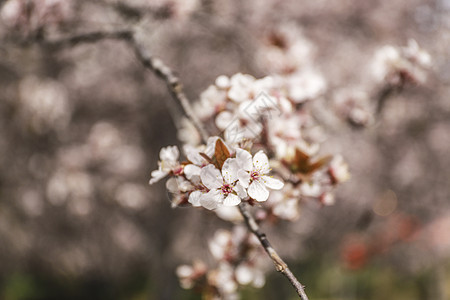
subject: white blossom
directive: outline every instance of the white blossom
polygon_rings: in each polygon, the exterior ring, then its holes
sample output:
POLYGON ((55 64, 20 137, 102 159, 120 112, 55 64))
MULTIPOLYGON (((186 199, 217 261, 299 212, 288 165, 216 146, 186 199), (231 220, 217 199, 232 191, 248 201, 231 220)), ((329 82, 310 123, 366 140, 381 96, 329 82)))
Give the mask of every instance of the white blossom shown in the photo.
POLYGON ((311 197, 319 197, 321 194, 321 185, 315 182, 303 182, 300 186, 300 190, 302 195, 304 196, 311 197))
POLYGON ((241 198, 245 197, 245 192, 243 188, 240 184, 236 184, 237 178, 238 167, 235 159, 230 158, 225 161, 221 172, 214 165, 210 164, 202 168, 200 175, 202 182, 210 191, 200 197, 199 201, 202 206, 208 209, 214 209, 222 205, 229 206, 233 206, 237 205, 241 202, 241 198))
POLYGON ((231 85, 230 79, 226 76, 224 75, 222 75, 216 78, 215 84, 218 88, 223 89, 228 89, 231 85))
POLYGON ((234 274, 232 266, 225 262, 222 262, 217 269, 212 272, 208 274, 208 278, 209 282, 218 288, 221 293, 226 295, 226 299, 238 299, 236 298, 230 298, 230 294, 234 294, 237 290, 238 286, 236 282, 233 278, 234 274))
POLYGON ((223 206, 216 209, 215 212, 218 217, 224 220, 236 223, 244 221, 243 220, 243 218, 237 206, 223 206))
POLYGON ((191 121, 185 117, 182 117, 180 121, 180 127, 177 134, 178 137, 183 143, 191 145, 196 145, 200 144, 201 140, 201 137, 198 131, 191 121))
POLYGON ((325 91, 326 87, 326 83, 322 75, 318 71, 310 69, 312 70, 306 70, 293 74, 286 78, 287 84, 288 97, 296 103, 301 103, 307 100, 314 99, 325 91))
POLYGON ((347 163, 346 163, 341 155, 336 155, 332 160, 330 163, 329 172, 332 179, 334 183, 339 183, 347 181, 350 177, 350 174, 347 163))
POLYGON ((235 273, 236 279, 239 284, 243 285, 247 285, 251 284, 253 286, 257 288, 260 288, 264 286, 265 282, 265 277, 264 273, 261 269, 254 265, 247 263, 243 263, 245 264, 241 264, 236 268, 235 273))
POLYGON ((179 149, 175 146, 167 146, 169 147, 162 148, 160 152, 160 160, 158 163, 159 167, 158 170, 154 170, 151 174, 152 178, 150 179, 149 184, 153 184, 153 183, 157 182, 166 176, 172 171, 179 167, 179 161, 178 163, 179 153, 179 149))
POLYGON ((262 150, 255 154, 253 160, 250 153, 242 149, 236 149, 236 159, 240 168, 237 174, 239 178, 239 182, 243 187, 248 189, 248 195, 257 201, 262 202, 267 200, 269 196, 269 192, 267 188, 278 190, 282 188, 284 184, 279 180, 266 175, 270 172, 268 157, 262 150))
POLYGON ((251 94, 252 92, 252 85, 255 80, 253 76, 245 74, 239 73, 232 76, 230 80, 231 86, 229 89, 227 94, 228 98, 235 102, 242 102, 248 100, 252 98, 251 94))
POLYGON ((372 70, 374 75, 378 81, 386 81, 391 84, 402 84, 404 80, 411 80, 415 82, 423 83, 426 79, 426 70, 431 67, 431 57, 427 52, 420 48, 415 40, 409 40, 407 47, 401 47, 385 46, 381 48, 375 53, 375 57, 372 66, 372 70))
POLYGON ((275 191, 271 193, 267 203, 271 208, 273 214, 280 218, 293 221, 299 218, 299 207, 300 192, 298 188, 294 188, 293 184, 286 184, 282 191, 275 191))

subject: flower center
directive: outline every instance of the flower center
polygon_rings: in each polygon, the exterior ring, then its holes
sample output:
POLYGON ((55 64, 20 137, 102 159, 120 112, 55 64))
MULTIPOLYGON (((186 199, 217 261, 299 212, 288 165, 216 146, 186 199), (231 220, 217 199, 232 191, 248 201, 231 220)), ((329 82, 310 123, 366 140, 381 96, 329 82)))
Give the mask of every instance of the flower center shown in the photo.
POLYGON ((225 194, 229 194, 233 191, 232 186, 228 184, 224 184, 221 188, 222 193, 225 194))
POLYGON ((174 175, 178 176, 182 174, 183 172, 183 167, 181 166, 179 166, 174 169, 173 170, 174 175))
POLYGON ((257 171, 252 171, 252 173, 250 175, 251 179, 254 180, 258 180, 260 177, 260 173, 257 171))

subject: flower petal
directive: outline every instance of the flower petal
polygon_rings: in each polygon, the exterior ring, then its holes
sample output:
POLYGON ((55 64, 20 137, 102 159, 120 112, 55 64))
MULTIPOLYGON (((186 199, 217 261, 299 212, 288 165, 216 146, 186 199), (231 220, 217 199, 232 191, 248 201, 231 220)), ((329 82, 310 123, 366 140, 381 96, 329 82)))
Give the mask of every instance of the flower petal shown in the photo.
POLYGON ((223 179, 221 174, 220 173, 220 172, 214 165, 210 164, 201 169, 200 176, 203 184, 208 188, 212 190, 213 189, 217 189, 221 187, 223 183, 223 179))
POLYGON ((231 144, 236 144, 240 142, 244 137, 244 133, 245 131, 241 124, 240 125, 239 119, 234 119, 226 128, 224 132, 224 136, 226 141, 231 144))
POLYGON ((249 186, 248 191, 248 195, 257 201, 260 202, 266 201, 268 199, 269 193, 264 184, 259 180, 254 180, 249 186))
POLYGON ((184 145, 183 150, 188 160, 194 164, 200 166, 205 162, 205 160, 200 154, 200 150, 195 147, 191 145, 184 145))
POLYGON ((321 193, 322 193, 320 184, 316 183, 312 183, 304 182, 300 185, 300 191, 304 196, 317 197, 321 195, 321 193))
POLYGON ((232 158, 227 158, 229 159, 226 159, 222 167, 222 172, 223 180, 228 183, 232 183, 236 181, 238 178, 237 174, 238 170, 238 165, 237 167, 236 159, 232 158))
POLYGON ((264 273, 259 270, 256 270, 253 275, 254 277, 252 282, 252 286, 256 288, 262 288, 265 284, 265 277, 264 273))
POLYGON ((277 190, 281 189, 284 185, 284 183, 280 180, 273 178, 269 176, 262 176, 262 180, 265 186, 271 189, 277 190))
POLYGON ((234 206, 238 205, 241 201, 241 199, 236 195, 230 193, 224 200, 223 203, 224 206, 234 206))
POLYGON ((269 171, 269 164, 267 155, 261 150, 255 154, 253 158, 253 163, 254 169, 256 169, 262 174, 267 174, 269 171))
POLYGON ((216 142, 219 138, 220 137, 214 136, 208 138, 206 147, 205 148, 204 152, 208 157, 212 158, 215 152, 215 148, 216 142))
POLYGON ((245 264, 242 264, 238 266, 235 271, 236 279, 237 280, 239 284, 244 285, 250 284, 252 281, 254 277, 252 270, 249 266, 245 264))
POLYGON ((149 184, 151 185, 159 181, 163 178, 168 175, 169 172, 159 169, 151 172, 151 174, 152 178, 150 179, 149 184))
POLYGON ((217 190, 211 190, 211 191, 207 193, 202 195, 200 198, 200 204, 207 209, 211 210, 216 209, 220 205, 223 200, 223 195, 217 190))
POLYGON ((252 156, 248 151, 238 148, 236 150, 236 160, 240 168, 247 171, 251 171, 253 167, 252 158, 252 156))
POLYGON ((170 177, 166 182, 166 188, 169 192, 174 193, 179 193, 180 191, 177 179, 174 177, 170 177))
POLYGON ((244 188, 248 188, 250 181, 250 175, 247 171, 240 169, 242 170, 238 170, 237 174, 239 181, 239 182, 244 188))
POLYGON ((247 193, 244 187, 238 182, 234 188, 233 189, 237 194, 239 197, 239 198, 243 199, 247 198, 247 193))
POLYGON ((177 182, 179 191, 184 192, 186 192, 192 190, 193 188, 192 184, 188 181, 181 177, 175 177, 177 178, 177 182))
POLYGON ((178 159, 179 155, 179 151, 177 147, 178 146, 167 146, 169 147, 165 147, 160 150, 160 160, 163 161, 175 161, 178 159))
POLYGON ((241 102, 246 100, 249 98, 249 94, 248 91, 240 86, 236 86, 232 85, 228 92, 228 98, 234 101, 235 102, 241 102))
POLYGON ((224 220, 234 222, 243 221, 242 215, 241 215, 237 206, 219 206, 215 211, 218 217, 224 220))
POLYGON ((219 113, 216 118, 215 121, 216 126, 221 130, 223 130, 229 126, 234 119, 235 118, 233 114, 231 112, 227 111, 222 111, 224 112, 219 113))
POLYGON ((202 192, 198 191, 193 191, 189 196, 188 202, 192 204, 194 207, 198 207, 201 206, 200 201, 200 199, 203 194, 202 192))
POLYGON ((199 167, 193 164, 189 164, 184 167, 184 172, 186 176, 186 178, 190 180, 195 176, 200 176, 201 170, 203 170, 199 167))

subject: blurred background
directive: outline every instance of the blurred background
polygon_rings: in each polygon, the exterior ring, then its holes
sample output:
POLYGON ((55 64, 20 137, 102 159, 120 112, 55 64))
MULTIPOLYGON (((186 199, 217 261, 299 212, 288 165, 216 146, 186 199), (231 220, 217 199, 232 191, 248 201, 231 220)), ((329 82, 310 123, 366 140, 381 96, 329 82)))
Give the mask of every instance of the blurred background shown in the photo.
MULTIPOLYGON (((302 201, 300 218, 295 223, 281 222, 264 228, 272 242, 306 286, 310 299, 450 299, 450 0, 301 1, 133 0, 76 1, 72 0, 7 0, 0 4, 0 299, 200 299, 200 295, 180 288, 175 272, 177 266, 199 257, 208 259, 207 240, 219 228, 231 228, 230 224, 204 209, 183 208, 171 209, 163 182, 148 187, 150 171, 156 169, 160 147, 179 144, 176 130, 180 116, 163 82, 144 69, 132 50, 124 41, 109 39, 50 48, 43 40, 55 41, 83 33, 129 29, 137 30, 141 40, 151 53, 163 59, 179 76, 189 98, 194 101, 220 74, 230 75, 240 72, 262 77, 272 73, 260 58, 271 32, 281 27, 295 32, 310 52, 311 64, 323 75, 327 89, 314 103, 326 136, 322 148, 323 153, 341 153, 350 166, 352 178, 337 190, 336 205, 324 207, 313 201, 302 201), (402 92, 391 95, 369 126, 357 129, 338 117, 333 108, 336 91, 355 88, 371 92, 374 86, 370 66, 376 51, 385 45, 404 46, 411 37, 431 55, 432 67, 424 84, 406 86, 402 92)), ((244 288, 241 299, 296 299, 294 292, 285 278, 273 271, 262 290, 244 288)))

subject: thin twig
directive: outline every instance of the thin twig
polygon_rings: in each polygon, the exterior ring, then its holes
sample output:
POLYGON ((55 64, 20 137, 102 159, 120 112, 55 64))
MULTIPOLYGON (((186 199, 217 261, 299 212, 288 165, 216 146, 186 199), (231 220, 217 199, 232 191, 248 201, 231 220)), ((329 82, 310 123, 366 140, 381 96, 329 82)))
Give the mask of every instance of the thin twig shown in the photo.
POLYGON ((276 251, 271 245, 267 238, 265 233, 262 232, 259 226, 256 221, 250 213, 247 208, 247 204, 243 201, 239 206, 240 212, 244 219, 246 224, 249 229, 258 239, 266 252, 272 260, 275 266, 277 271, 283 274, 290 282, 295 289, 302 300, 309 300, 304 290, 304 286, 300 283, 284 261, 281 258, 276 251))
MULTIPOLYGON (((145 67, 150 70, 165 82, 172 96, 181 106, 186 116, 195 126, 205 143, 208 139, 208 135, 201 122, 195 114, 188 99, 184 93, 181 84, 170 68, 159 59, 154 57, 148 53, 144 47, 138 43, 134 37, 133 32, 126 30, 113 32, 96 32, 74 36, 60 40, 50 41, 41 40, 36 42, 54 48, 63 48, 83 43, 92 43, 106 39, 114 39, 123 40, 129 43, 135 51, 137 57, 145 67)), ((267 253, 274 263, 277 271, 282 273, 290 282, 295 289, 302 300, 308 300, 304 287, 298 280, 268 241, 266 234, 262 232, 257 223, 246 207, 247 204, 243 202, 239 205, 239 209, 249 230, 256 236, 267 253)))
POLYGON ((400 86, 395 86, 391 84, 388 84, 385 86, 376 93, 375 98, 377 100, 376 105, 376 114, 377 116, 381 115, 383 108, 384 108, 387 101, 391 96, 400 91, 401 91, 402 87, 400 86))
POLYGON ((201 122, 194 112, 186 95, 184 94, 182 86, 178 78, 167 65, 165 65, 163 61, 149 54, 149 52, 133 38, 131 40, 137 57, 145 67, 149 69, 165 82, 172 96, 181 106, 186 116, 194 125, 201 136, 204 143, 208 140, 208 135, 201 122))
POLYGON ((31 45, 36 44, 46 47, 51 50, 61 50, 69 47, 73 47, 79 44, 86 44, 95 43, 102 40, 130 40, 134 33, 130 30, 118 30, 116 31, 96 31, 74 35, 68 37, 58 38, 45 38, 41 36, 36 36, 25 38, 6 38, 5 40, 1 41, 3 45, 7 43, 18 45, 24 47, 31 45))
POLYGON ((165 65, 163 61, 153 56, 141 45, 137 42, 132 31, 130 30, 108 31, 100 31, 77 35, 56 40, 36 40, 30 41, 39 43, 52 49, 60 49, 68 47, 75 46, 79 44, 92 43, 108 39, 113 39, 126 41, 134 50, 137 57, 142 64, 166 83, 168 89, 172 96, 182 108, 184 113, 197 129, 204 143, 207 143, 208 135, 201 122, 194 112, 178 78, 167 65, 165 65))
POLYGON ((84 34, 76 35, 66 38, 55 40, 43 40, 42 43, 46 46, 54 48, 62 48, 71 47, 80 44, 93 43, 97 42, 101 40, 109 40, 107 39, 116 40, 129 40, 133 34, 131 30, 119 30, 117 31, 98 31, 86 33, 84 34))
MULTIPOLYGON (((208 135, 201 124, 199 120, 194 114, 190 103, 182 91, 182 88, 177 77, 173 73, 161 60, 154 58, 147 53, 139 44, 135 42, 135 50, 138 57, 144 65, 165 81, 173 97, 180 102, 187 116, 194 124, 204 140, 207 140, 208 135)), ((302 300, 309 300, 302 285, 288 267, 271 245, 266 236, 260 229, 257 223, 248 211, 244 202, 239 205, 239 209, 249 230, 256 236, 267 253, 274 263, 277 270, 287 277, 295 289, 302 300)))

